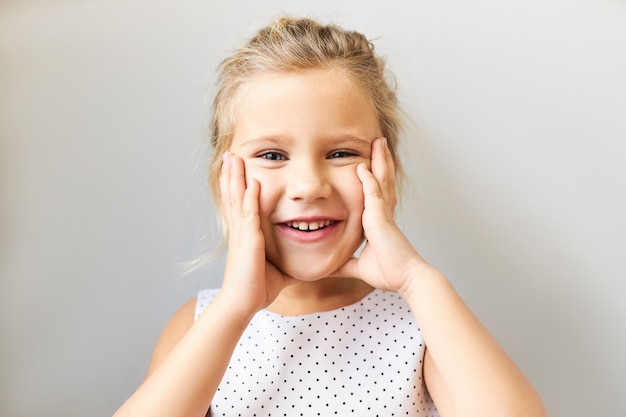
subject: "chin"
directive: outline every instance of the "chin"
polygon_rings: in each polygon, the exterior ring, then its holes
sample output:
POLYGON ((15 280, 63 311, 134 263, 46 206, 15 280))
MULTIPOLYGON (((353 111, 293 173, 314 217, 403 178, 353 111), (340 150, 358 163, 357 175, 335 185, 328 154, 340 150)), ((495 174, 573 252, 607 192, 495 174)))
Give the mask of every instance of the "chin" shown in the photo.
POLYGON ((326 278, 332 274, 337 268, 326 270, 311 269, 301 268, 291 268, 287 266, 285 268, 281 268, 282 272, 300 281, 307 282, 314 282, 326 278))
POLYGON ((329 277, 349 259, 352 255, 347 255, 340 257, 333 257, 334 259, 315 257, 305 257, 291 258, 287 261, 283 259, 273 263, 270 258, 270 262, 283 273, 303 282, 314 282, 329 277))
POLYGON ((304 282, 314 282, 332 276, 334 272, 343 266, 360 248, 364 241, 362 234, 357 241, 341 242, 342 250, 333 250, 328 248, 328 245, 322 248, 318 248, 314 250, 290 250, 290 248, 283 248, 267 253, 267 259, 278 269, 285 274, 304 282))

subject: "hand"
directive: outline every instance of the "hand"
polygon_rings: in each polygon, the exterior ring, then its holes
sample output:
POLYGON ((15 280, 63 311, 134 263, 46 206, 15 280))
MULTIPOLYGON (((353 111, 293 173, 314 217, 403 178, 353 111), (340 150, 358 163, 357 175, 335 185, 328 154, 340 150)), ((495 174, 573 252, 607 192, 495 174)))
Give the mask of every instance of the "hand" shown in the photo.
POLYGON ((378 289, 403 293, 410 285, 410 281, 418 270, 427 265, 395 223, 393 219, 397 199, 395 179, 395 171, 392 158, 385 139, 377 139, 372 143, 371 170, 364 164, 357 165, 357 175, 363 186, 364 200, 364 209, 362 220, 366 240, 366 244, 359 257, 350 259, 333 275, 359 278, 378 289))
POLYGON ((238 309, 245 315, 251 315, 268 306, 278 295, 284 287, 296 280, 284 274, 266 260, 264 235, 260 227, 259 204, 260 184, 254 179, 246 181, 243 159, 227 151, 224 155, 220 179, 221 207, 228 229, 228 252, 221 296, 231 297, 233 308, 238 309))

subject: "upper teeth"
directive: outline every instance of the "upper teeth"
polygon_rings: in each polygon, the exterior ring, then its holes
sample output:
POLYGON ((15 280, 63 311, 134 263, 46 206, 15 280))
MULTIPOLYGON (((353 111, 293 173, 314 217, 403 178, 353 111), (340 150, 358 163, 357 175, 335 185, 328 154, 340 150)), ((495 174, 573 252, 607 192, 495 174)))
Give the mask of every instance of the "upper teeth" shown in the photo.
POLYGON ((287 226, 295 228, 301 230, 316 230, 327 226, 332 222, 329 220, 321 220, 323 221, 312 222, 308 222, 298 221, 286 222, 287 226))

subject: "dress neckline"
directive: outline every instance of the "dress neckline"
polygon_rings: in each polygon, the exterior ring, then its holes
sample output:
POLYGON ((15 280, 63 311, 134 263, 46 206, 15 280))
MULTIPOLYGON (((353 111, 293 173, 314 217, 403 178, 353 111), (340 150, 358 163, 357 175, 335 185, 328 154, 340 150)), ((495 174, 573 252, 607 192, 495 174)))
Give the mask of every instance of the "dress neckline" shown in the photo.
POLYGON ((329 310, 323 310, 309 313, 293 315, 287 315, 272 311, 266 308, 261 310, 266 316, 286 319, 303 319, 309 317, 317 317, 315 316, 334 314, 337 312, 347 309, 349 309, 363 303, 367 299, 371 297, 377 293, 381 293, 384 291, 374 288, 373 288, 364 295, 364 296, 355 301, 342 306, 337 307, 329 310))

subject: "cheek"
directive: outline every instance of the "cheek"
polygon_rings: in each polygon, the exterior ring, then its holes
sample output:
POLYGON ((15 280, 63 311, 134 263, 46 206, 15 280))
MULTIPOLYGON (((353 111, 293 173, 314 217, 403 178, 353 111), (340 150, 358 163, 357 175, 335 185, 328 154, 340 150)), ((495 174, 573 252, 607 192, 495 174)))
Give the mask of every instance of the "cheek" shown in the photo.
POLYGON ((252 164, 245 163, 246 180, 253 179, 258 181, 260 185, 259 207, 259 211, 262 215, 271 211, 273 208, 276 197, 280 190, 280 178, 275 173, 276 171, 269 170, 256 167, 252 164))
POLYGON ((344 180, 339 182, 337 186, 345 202, 349 207, 351 211, 355 211, 362 212, 364 208, 364 196, 361 183, 357 176, 355 170, 347 176, 344 176, 344 180))
POLYGON ((353 194, 351 199, 354 209, 358 210, 359 213, 362 213, 364 209, 364 196, 360 187, 360 182, 359 184, 359 188, 354 187, 353 192, 353 194))

